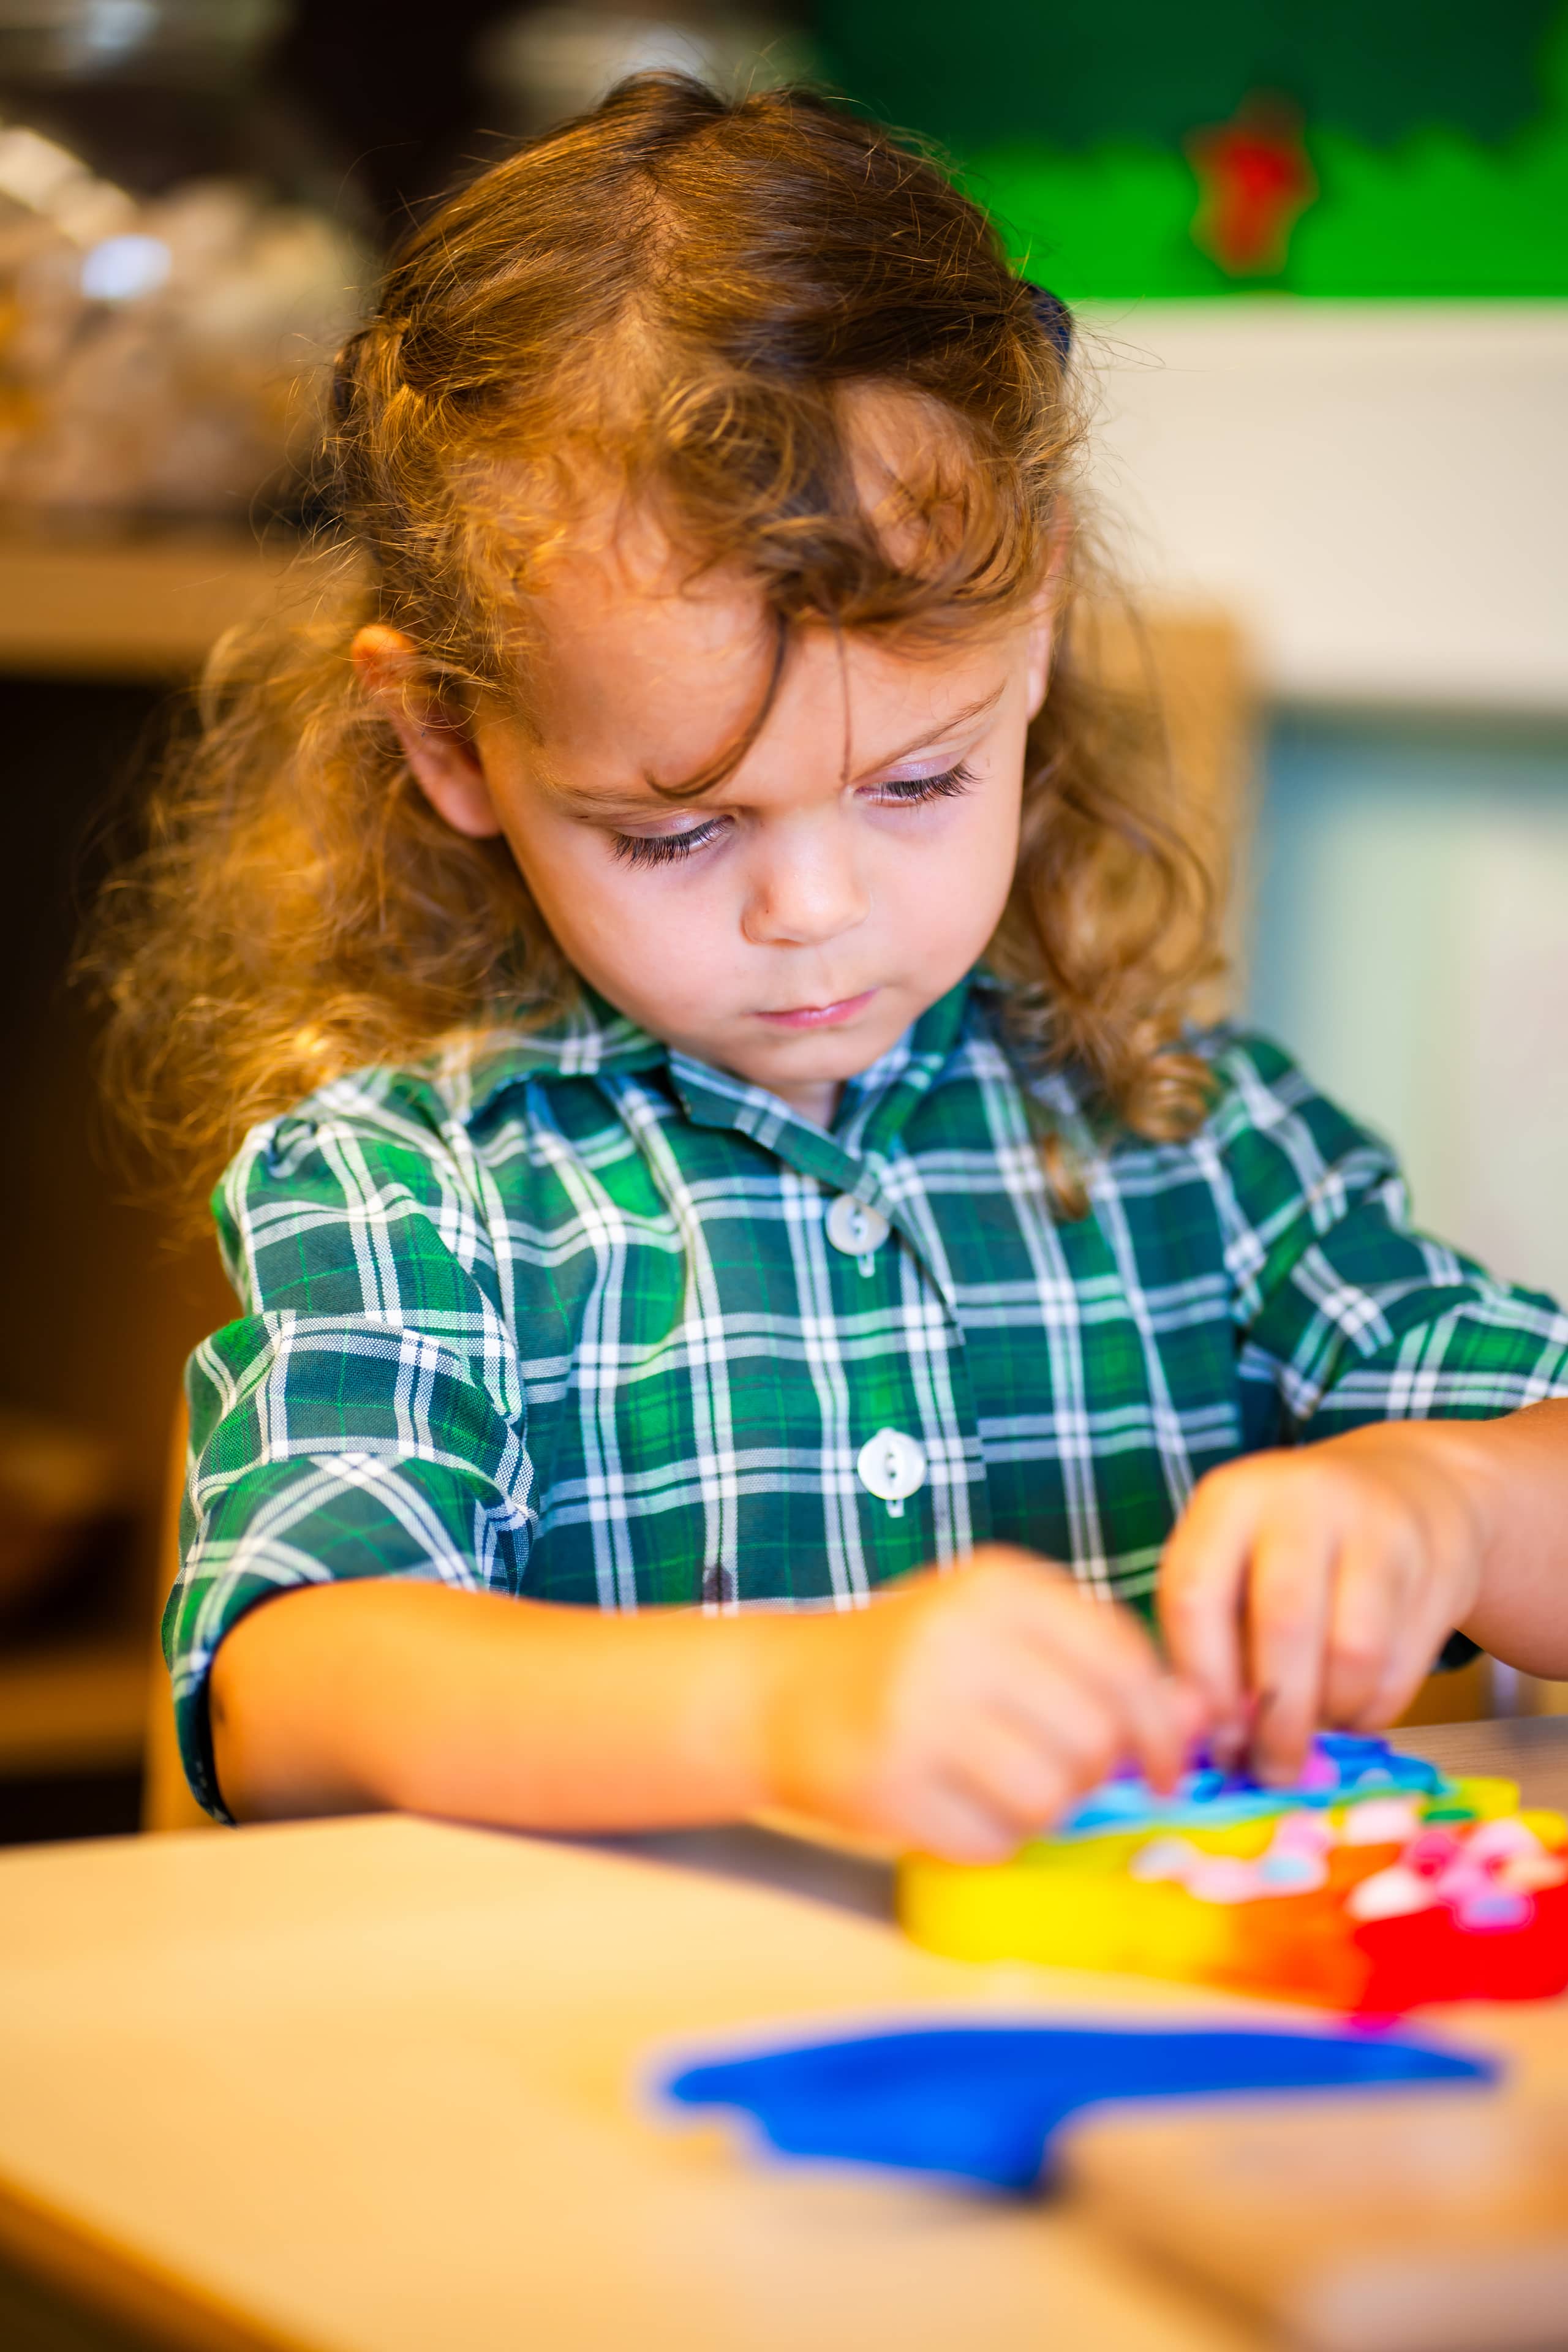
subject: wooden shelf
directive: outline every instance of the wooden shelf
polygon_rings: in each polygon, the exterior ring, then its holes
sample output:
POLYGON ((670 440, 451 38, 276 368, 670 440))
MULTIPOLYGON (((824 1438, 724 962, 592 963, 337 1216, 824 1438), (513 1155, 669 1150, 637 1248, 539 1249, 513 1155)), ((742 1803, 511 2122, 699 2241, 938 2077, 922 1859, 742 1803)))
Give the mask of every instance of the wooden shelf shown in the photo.
POLYGON ((0 1652, 0 1777, 11 1778, 135 1769, 141 1763, 147 1722, 152 1648, 144 1633, 132 1630, 0 1652))
POLYGON ((194 676, 215 640, 230 626, 247 618, 274 596, 297 556, 288 544, 263 547, 238 535, 210 534, 79 543, 0 537, 0 672, 109 680, 174 680, 194 676))

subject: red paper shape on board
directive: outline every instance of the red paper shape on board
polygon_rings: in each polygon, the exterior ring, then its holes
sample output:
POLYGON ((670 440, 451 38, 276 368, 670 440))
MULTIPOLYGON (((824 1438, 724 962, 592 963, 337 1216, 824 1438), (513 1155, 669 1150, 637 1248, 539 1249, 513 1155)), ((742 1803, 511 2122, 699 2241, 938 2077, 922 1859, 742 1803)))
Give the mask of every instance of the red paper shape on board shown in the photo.
POLYGON ((1266 96, 1249 97, 1229 123, 1194 131, 1184 143, 1200 185, 1199 206, 1192 226, 1193 240, 1231 276, 1278 276, 1286 265, 1290 236, 1298 220, 1318 194, 1318 183, 1304 145, 1299 115, 1286 101, 1266 96))

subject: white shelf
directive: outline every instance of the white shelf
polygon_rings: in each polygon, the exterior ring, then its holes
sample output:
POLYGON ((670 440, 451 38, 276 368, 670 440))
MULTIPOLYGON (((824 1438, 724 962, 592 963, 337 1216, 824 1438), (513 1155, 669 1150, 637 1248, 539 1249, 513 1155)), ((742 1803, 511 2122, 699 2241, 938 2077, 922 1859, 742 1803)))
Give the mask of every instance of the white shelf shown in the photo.
POLYGON ((1265 692, 1306 702, 1402 704, 1568 716, 1568 303, 1352 303, 1258 299, 1099 307, 1085 312, 1083 346, 1099 380, 1102 408, 1090 477, 1093 496, 1117 518, 1136 572, 1163 596, 1209 600, 1232 613, 1248 634, 1265 692))

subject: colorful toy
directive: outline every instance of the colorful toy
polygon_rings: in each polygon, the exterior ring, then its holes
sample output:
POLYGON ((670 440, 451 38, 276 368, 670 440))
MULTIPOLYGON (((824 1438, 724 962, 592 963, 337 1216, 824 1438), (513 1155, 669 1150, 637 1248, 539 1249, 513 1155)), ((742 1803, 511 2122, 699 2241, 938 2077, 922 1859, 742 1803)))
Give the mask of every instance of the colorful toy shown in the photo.
POLYGON ((1201 1762, 1171 1798, 1158 1798, 1133 1774, 1106 1782, 1049 1837, 1029 1843, 1007 1864, 976 1868, 911 1855, 900 1866, 900 1920, 915 1941, 948 1956, 1147 1973, 1363 2014, 1393 2015, 1430 2001, 1550 1997, 1568 1989, 1568 1822, 1555 1812, 1520 1810, 1516 1785, 1498 1779, 1447 1779, 1431 1763, 1395 1753, 1383 1739, 1323 1734, 1298 1786, 1280 1791, 1201 1762))

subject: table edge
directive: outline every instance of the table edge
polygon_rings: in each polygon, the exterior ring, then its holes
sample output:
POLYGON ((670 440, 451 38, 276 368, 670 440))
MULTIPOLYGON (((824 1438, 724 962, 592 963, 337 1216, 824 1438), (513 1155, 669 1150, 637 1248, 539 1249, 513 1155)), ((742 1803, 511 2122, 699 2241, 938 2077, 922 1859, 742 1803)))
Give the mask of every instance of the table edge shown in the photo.
POLYGON ((65 2216, 43 2197, 0 2169, 0 2254, 25 2274, 63 2293, 68 2300, 132 2329, 173 2352, 322 2352, 319 2341, 275 2330, 76 2217, 65 2216))

